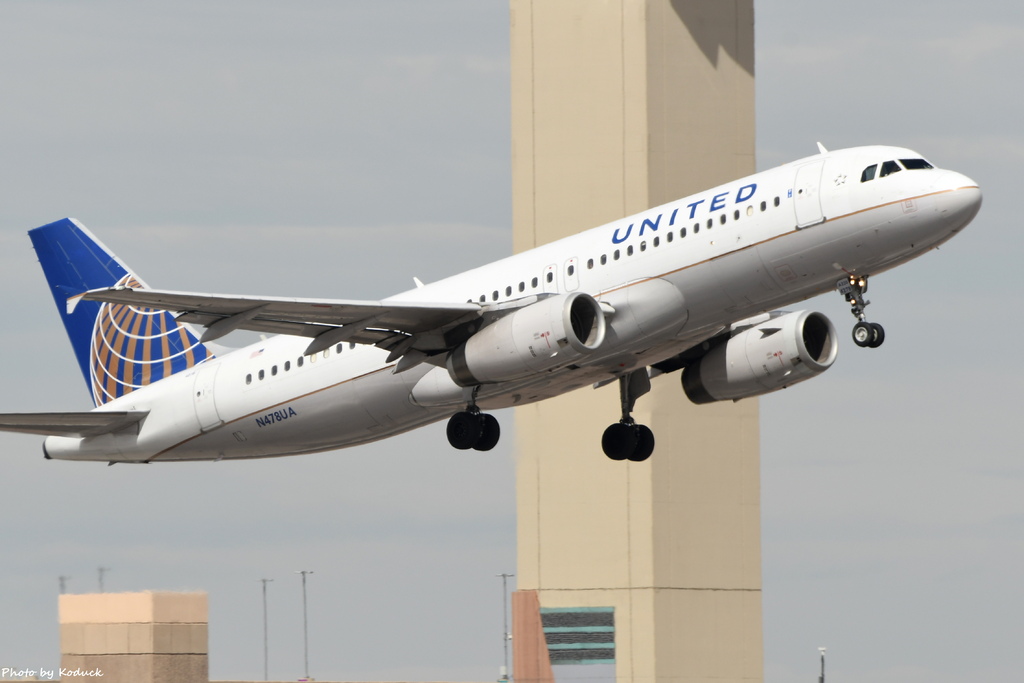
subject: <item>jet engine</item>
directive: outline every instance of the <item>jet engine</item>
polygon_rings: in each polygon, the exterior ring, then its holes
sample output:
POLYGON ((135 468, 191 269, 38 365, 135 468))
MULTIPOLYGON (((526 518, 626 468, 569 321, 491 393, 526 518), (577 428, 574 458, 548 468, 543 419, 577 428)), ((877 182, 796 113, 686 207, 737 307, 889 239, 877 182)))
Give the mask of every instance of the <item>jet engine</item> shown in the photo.
POLYGON ((741 331, 722 343, 713 347, 697 361, 685 368, 682 377, 683 391, 692 402, 701 404, 724 400, 735 400, 765 394, 814 377, 830 367, 838 355, 838 341, 835 329, 828 318, 816 311, 782 312, 776 317, 741 331))
POLYGON ((446 364, 453 381, 463 387, 512 380, 567 365, 592 352, 600 346, 605 336, 606 324, 600 304, 591 296, 580 291, 550 297, 510 313, 479 331, 449 354, 446 364))

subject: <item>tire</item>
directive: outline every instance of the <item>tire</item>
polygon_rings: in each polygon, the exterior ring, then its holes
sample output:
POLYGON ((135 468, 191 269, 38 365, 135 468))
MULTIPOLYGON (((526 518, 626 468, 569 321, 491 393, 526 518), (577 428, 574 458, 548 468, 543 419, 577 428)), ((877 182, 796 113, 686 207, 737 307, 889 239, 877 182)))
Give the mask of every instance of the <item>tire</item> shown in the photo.
POLYGON ((602 448, 606 456, 613 460, 620 461, 627 459, 636 449, 638 438, 636 430, 633 425, 620 422, 610 425, 605 431, 602 437, 602 448))
POLYGON ((872 341, 867 345, 871 348, 877 348, 883 344, 885 337, 885 332, 883 327, 877 323, 870 323, 873 333, 872 341))
POLYGON ((867 347, 872 343, 876 336, 872 324, 862 321, 854 325, 852 334, 855 344, 860 347, 867 347))
POLYGON ((447 437, 450 445, 459 450, 466 450, 474 447, 481 439, 483 431, 482 423, 478 415, 464 411, 454 414, 449 420, 446 431, 447 437))
POLYGON ((498 442, 500 437, 500 425, 496 418, 490 414, 481 414, 478 416, 481 427, 481 435, 478 441, 471 447, 478 451, 488 451, 494 448, 498 442))
POLYGON ((655 445, 655 439, 652 430, 645 425, 636 425, 637 443, 633 451, 627 458, 633 462, 642 462, 648 459, 652 455, 655 445))

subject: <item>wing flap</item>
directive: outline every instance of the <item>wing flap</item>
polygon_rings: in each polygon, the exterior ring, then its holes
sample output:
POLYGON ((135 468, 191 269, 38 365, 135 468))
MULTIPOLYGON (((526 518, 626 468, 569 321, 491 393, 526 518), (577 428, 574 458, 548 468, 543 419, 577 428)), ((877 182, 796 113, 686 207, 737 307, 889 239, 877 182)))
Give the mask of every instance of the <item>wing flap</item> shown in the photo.
POLYGON ((82 298, 89 300, 179 312, 179 320, 211 325, 218 321, 259 309, 250 319, 239 322, 238 329, 266 331, 273 325, 278 329, 307 330, 287 332, 304 336, 316 336, 327 327, 355 325, 371 329, 385 329, 411 334, 434 332, 480 316, 482 307, 472 303, 461 304, 314 299, 265 298, 124 288, 109 288, 89 291, 82 298))
POLYGON ((314 353, 342 341, 379 346, 390 351, 410 339, 414 340, 402 346, 404 353, 415 349, 429 356, 442 351, 468 336, 476 319, 483 315, 485 308, 477 304, 336 300, 307 300, 276 298, 263 298, 116 287, 88 291, 81 299, 125 305, 136 308, 175 311, 178 321, 199 324, 208 328, 202 340, 210 341, 233 330, 240 329, 273 334, 283 334, 313 338, 306 353, 314 353))
POLYGON ((148 411, 92 411, 86 412, 16 413, 0 414, 0 431, 34 434, 46 436, 89 437, 118 431, 139 422, 148 415, 148 411))

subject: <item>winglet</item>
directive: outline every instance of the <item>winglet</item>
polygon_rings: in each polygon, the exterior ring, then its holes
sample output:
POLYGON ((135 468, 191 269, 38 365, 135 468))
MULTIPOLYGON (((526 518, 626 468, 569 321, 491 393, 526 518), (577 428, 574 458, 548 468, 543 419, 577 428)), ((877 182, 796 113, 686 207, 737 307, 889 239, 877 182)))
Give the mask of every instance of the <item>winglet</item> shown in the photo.
POLYGON ((826 154, 829 152, 819 140, 817 144, 818 149, 821 154, 826 154))

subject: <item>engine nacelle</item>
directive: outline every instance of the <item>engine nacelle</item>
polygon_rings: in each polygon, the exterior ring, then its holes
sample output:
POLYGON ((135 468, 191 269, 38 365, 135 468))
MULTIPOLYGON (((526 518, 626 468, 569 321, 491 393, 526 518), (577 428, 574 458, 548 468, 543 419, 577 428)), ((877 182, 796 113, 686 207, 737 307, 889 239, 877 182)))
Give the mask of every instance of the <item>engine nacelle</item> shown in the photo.
POLYGON ((828 318, 818 312, 800 311, 786 313, 742 331, 712 349, 697 362, 685 368, 682 377, 683 390, 692 402, 701 404, 724 400, 736 400, 768 393, 814 377, 830 367, 838 355, 838 341, 835 329, 828 318))
POLYGON ((449 354, 446 364, 452 379, 461 387, 519 379, 534 373, 565 366, 594 351, 600 346, 605 336, 606 322, 599 303, 590 295, 578 291, 547 298, 511 313, 482 329, 449 354))

